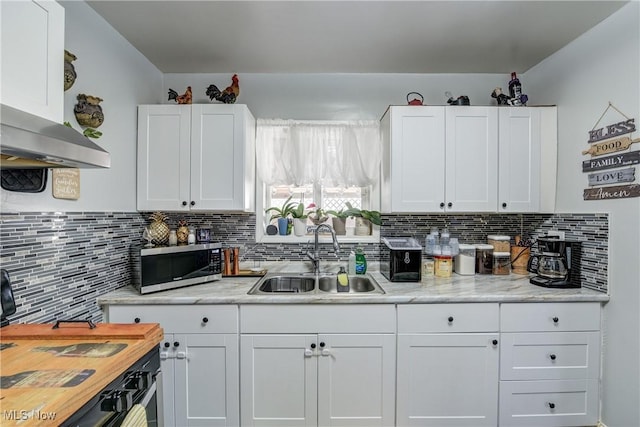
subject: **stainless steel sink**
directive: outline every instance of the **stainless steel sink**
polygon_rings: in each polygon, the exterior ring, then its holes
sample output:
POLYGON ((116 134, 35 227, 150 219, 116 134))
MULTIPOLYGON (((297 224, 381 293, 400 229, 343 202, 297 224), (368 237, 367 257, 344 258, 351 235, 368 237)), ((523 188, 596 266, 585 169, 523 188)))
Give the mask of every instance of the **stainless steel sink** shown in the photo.
POLYGON ((344 294, 384 294, 385 292, 382 288, 369 274, 363 275, 353 275, 349 276, 349 292, 338 292, 338 286, 337 275, 333 274, 321 274, 317 276, 306 274, 277 274, 273 273, 265 276, 256 283, 247 294, 254 295, 281 294, 323 294, 327 293, 344 294))

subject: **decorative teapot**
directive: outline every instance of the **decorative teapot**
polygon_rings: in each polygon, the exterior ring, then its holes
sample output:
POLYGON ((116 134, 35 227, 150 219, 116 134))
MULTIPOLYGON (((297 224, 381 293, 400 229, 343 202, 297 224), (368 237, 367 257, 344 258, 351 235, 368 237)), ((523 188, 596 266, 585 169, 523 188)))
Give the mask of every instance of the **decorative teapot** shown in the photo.
POLYGON ((424 98, 420 93, 416 92, 411 92, 407 94, 407 99, 408 105, 423 105, 424 98), (409 99, 410 95, 416 95, 421 99, 415 98, 411 100, 409 99))

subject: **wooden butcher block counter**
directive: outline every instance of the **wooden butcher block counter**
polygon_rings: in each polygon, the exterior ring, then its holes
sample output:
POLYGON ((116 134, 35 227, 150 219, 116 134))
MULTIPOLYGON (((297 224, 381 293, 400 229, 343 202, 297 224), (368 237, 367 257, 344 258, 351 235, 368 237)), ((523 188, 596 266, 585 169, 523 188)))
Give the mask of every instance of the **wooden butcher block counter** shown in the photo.
POLYGON ((51 324, 10 325, 0 329, 0 372, 1 376, 0 397, 0 426, 35 425, 57 426, 74 413, 135 362, 159 344, 163 336, 163 331, 157 323, 139 324, 97 324, 91 330, 88 323, 69 323, 63 322, 55 330, 51 324))

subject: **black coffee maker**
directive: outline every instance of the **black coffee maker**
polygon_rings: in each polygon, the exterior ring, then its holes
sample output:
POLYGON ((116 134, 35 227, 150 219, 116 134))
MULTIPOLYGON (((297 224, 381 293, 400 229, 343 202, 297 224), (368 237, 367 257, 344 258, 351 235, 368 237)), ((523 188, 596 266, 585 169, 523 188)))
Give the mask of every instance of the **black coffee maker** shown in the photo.
POLYGON ((573 242, 561 240, 556 236, 538 237, 538 255, 530 257, 527 268, 529 272, 538 274, 530 279, 530 283, 540 286, 552 288, 577 288, 581 287, 580 276, 580 262, 581 246, 580 242, 573 242))

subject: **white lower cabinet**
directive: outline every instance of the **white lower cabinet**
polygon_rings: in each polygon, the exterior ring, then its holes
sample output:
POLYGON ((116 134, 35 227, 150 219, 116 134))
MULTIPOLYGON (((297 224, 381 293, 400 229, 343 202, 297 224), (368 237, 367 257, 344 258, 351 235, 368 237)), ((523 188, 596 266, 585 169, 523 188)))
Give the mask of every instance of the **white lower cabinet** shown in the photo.
POLYGON ((162 380, 162 420, 165 426, 239 426, 239 381, 238 306, 227 306, 196 305, 182 306, 178 305, 162 306, 113 305, 106 308, 108 321, 120 323, 159 323, 164 331, 164 338, 160 345, 162 380))
POLYGON ((501 319, 500 426, 580 426, 595 425, 598 421, 600 358, 601 347, 600 322, 600 303, 514 303, 501 305, 501 319))
POLYGON ((365 306, 241 306, 241 426, 394 426, 396 350, 395 341, 395 309, 393 305, 365 306))
POLYGON ((498 304, 474 304, 410 305, 398 305, 397 426, 496 426, 498 413, 498 312, 498 304))

